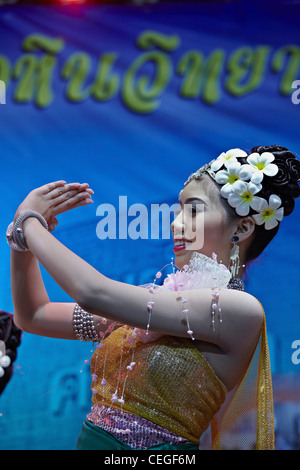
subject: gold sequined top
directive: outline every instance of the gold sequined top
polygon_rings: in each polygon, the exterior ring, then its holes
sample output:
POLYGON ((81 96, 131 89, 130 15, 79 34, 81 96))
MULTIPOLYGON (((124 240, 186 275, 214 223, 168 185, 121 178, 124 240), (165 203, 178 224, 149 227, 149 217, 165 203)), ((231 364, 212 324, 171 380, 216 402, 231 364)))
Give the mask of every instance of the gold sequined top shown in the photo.
POLYGON ((144 418, 192 442, 197 443, 226 398, 226 388, 218 378, 211 367, 189 339, 167 336, 163 336, 152 342, 144 343, 132 337, 132 330, 127 327, 120 327, 101 343, 101 347, 95 351, 91 360, 93 403, 117 408, 144 418))

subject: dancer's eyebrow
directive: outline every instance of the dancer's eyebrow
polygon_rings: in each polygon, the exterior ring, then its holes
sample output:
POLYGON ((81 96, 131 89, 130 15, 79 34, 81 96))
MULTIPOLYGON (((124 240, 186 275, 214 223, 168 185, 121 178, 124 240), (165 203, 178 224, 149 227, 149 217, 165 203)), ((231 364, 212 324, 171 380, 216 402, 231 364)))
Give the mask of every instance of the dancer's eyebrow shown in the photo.
MULTIPOLYGON (((207 203, 200 198, 198 197, 190 197, 185 200, 185 204, 188 203, 192 201, 198 201, 202 203, 207 206, 207 203)), ((182 205, 182 202, 179 195, 178 200, 179 204, 182 205)))

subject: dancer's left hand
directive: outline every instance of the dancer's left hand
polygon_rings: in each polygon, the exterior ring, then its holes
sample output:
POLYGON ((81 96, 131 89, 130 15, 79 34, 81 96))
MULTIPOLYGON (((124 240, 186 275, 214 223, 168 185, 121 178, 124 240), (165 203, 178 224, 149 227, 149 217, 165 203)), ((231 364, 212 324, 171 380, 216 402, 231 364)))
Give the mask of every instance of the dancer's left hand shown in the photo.
POLYGON ((77 207, 90 204, 92 201, 91 196, 94 192, 87 183, 67 183, 64 181, 60 180, 58 181, 49 183, 31 191, 18 208, 15 215, 14 220, 16 220, 21 213, 28 210, 32 210, 41 214, 48 223, 49 231, 53 231, 58 223, 56 216, 62 213, 77 207))

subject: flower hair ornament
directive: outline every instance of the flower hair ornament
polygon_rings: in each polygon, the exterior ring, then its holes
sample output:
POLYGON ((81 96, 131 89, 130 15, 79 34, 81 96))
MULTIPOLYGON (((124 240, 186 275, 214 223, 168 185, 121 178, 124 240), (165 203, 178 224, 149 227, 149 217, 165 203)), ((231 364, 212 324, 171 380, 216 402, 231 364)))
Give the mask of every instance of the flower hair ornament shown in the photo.
POLYGON ((4 376, 5 371, 4 369, 10 366, 11 362, 11 360, 10 358, 6 353, 5 343, 2 341, 0 341, 0 378, 4 376))
POLYGON ((227 199, 228 204, 235 209, 236 213, 240 216, 248 216, 251 207, 256 213, 252 217, 257 225, 264 225, 265 230, 270 230, 277 226, 282 219, 284 214, 284 210, 281 198, 275 194, 271 194, 268 200, 255 195, 260 192, 263 186, 264 176, 273 177, 277 174, 279 170, 277 165, 273 163, 275 156, 269 152, 264 152, 261 154, 254 152, 249 155, 241 149, 235 148, 222 153, 218 157, 202 167, 188 178, 184 185, 185 187, 190 181, 200 179, 203 174, 208 173, 221 187, 220 191, 223 198, 227 199), (243 164, 239 162, 238 158, 246 158, 247 163, 243 164))

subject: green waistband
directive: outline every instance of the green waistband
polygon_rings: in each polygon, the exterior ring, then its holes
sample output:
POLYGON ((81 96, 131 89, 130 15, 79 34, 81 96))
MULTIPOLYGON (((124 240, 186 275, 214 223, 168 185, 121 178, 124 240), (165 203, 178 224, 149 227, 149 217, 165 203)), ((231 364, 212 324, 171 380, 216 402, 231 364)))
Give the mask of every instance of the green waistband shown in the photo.
MULTIPOLYGON (((83 424, 77 443, 75 450, 135 450, 108 432, 93 424, 87 420, 83 424)), ((145 450, 198 450, 198 445, 193 443, 184 443, 178 444, 163 443, 150 447, 145 450)))

